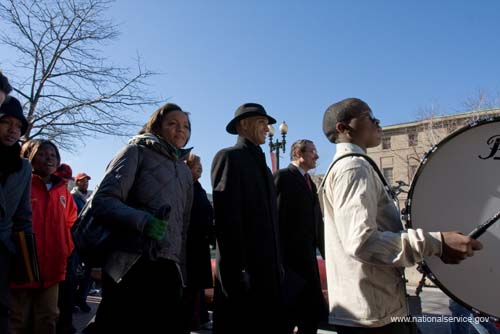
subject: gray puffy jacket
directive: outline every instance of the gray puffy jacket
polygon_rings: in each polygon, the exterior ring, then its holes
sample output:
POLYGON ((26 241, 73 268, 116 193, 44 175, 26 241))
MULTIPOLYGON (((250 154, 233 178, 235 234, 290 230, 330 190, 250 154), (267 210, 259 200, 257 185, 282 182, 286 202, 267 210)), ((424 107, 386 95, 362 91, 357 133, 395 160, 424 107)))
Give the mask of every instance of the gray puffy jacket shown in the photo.
POLYGON ((110 228, 112 243, 115 247, 107 256, 103 270, 118 283, 128 271, 141 256, 148 256, 153 259, 162 258, 172 260, 177 264, 183 277, 185 273, 185 253, 186 235, 189 223, 193 192, 192 175, 184 160, 189 151, 181 150, 182 155, 177 158, 173 149, 165 149, 165 143, 160 144, 159 140, 155 135, 145 134, 133 138, 114 158, 109 164, 105 175, 92 201, 94 216, 104 223, 110 228), (143 234, 144 228, 149 218, 166 204, 171 205, 171 210, 165 237, 159 241, 154 241, 143 234))

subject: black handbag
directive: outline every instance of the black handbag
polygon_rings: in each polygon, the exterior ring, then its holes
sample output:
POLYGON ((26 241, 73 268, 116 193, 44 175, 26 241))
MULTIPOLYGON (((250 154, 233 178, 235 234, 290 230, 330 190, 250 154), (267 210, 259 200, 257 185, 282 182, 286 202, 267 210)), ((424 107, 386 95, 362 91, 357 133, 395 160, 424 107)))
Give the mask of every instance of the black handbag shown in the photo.
POLYGON ((93 195, 97 192, 97 188, 91 197, 84 206, 71 230, 74 244, 77 251, 85 264, 91 267, 102 267, 108 250, 108 240, 111 233, 108 228, 94 217, 92 213, 92 205, 93 195))

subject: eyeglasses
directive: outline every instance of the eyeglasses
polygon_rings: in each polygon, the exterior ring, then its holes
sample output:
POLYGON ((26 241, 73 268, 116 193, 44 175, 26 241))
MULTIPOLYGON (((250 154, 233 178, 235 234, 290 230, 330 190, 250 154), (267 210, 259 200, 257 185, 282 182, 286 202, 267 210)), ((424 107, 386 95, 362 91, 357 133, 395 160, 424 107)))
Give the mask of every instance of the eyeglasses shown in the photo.
POLYGON ((354 116, 349 116, 346 114, 342 116, 344 117, 339 117, 337 121, 339 123, 343 123, 347 125, 353 118, 359 118, 357 119, 366 118, 364 117, 369 118, 369 119, 372 123, 379 122, 379 120, 375 117, 374 117, 372 112, 367 110, 367 111, 364 112, 353 117, 354 116))
POLYGON ((368 117, 370 121, 374 123, 379 121, 376 117, 375 118, 371 112, 365 116, 368 117))
POLYGON ((309 153, 317 154, 317 150, 315 149, 311 150, 305 150, 302 152, 311 152, 309 153))

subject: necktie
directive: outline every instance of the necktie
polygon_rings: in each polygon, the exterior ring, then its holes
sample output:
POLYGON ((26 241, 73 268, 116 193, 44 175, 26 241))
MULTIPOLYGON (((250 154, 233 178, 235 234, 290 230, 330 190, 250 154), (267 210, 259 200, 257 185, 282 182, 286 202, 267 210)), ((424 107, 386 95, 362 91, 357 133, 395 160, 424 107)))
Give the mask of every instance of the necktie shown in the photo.
POLYGON ((310 191, 312 191, 313 190, 312 185, 312 181, 309 174, 307 173, 305 173, 304 178, 305 176, 306 183, 310 191))

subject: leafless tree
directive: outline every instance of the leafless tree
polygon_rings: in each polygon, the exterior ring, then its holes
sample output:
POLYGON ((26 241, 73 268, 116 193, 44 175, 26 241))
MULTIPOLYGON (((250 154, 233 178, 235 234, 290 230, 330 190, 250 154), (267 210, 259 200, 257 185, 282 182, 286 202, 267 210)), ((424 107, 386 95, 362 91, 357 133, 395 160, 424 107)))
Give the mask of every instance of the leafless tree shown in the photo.
POLYGON ((500 107, 500 95, 492 96, 487 90, 480 88, 482 89, 478 89, 477 93, 468 98, 463 102, 463 106, 465 111, 481 111, 489 109, 494 109, 500 107))
POLYGON ((11 72, 2 64, 4 72, 13 79, 15 91, 26 100, 27 116, 32 125, 24 139, 42 137, 52 139, 63 148, 71 150, 75 141, 80 141, 89 136, 96 136, 100 134, 121 135, 128 135, 135 124, 133 115, 147 106, 159 103, 145 93, 146 79, 155 74, 145 69, 137 58, 137 68, 120 67, 110 64, 102 55, 102 47, 118 36, 118 27, 103 16, 109 8, 111 2, 107 0, 1 0, 0 5, 0 18, 9 29, 4 29, 0 35, 0 43, 13 49, 18 56, 12 63, 11 72))
POLYGON ((417 119, 420 123, 419 127, 416 130, 417 133, 423 133, 423 139, 422 146, 429 148, 433 146, 446 136, 449 131, 448 124, 441 119, 442 114, 440 105, 435 101, 428 106, 419 109, 417 119))
POLYGON ((419 109, 417 119, 421 124, 417 131, 423 134, 424 139, 422 143, 422 148, 426 151, 438 143, 452 132, 464 126, 471 121, 475 121, 484 117, 491 116, 491 113, 498 115, 498 110, 500 107, 500 100, 498 95, 496 98, 483 89, 479 89, 476 94, 469 97, 462 103, 463 107, 457 110, 455 114, 450 115, 443 113, 441 108, 438 103, 434 102, 427 107, 419 109))

